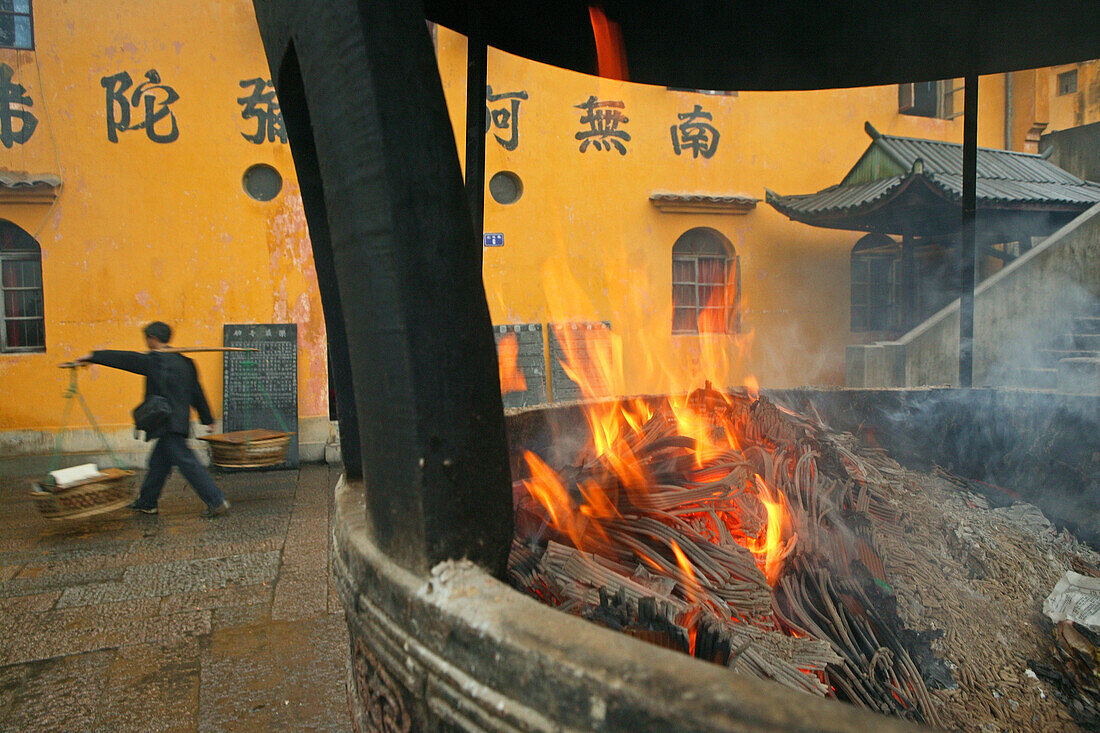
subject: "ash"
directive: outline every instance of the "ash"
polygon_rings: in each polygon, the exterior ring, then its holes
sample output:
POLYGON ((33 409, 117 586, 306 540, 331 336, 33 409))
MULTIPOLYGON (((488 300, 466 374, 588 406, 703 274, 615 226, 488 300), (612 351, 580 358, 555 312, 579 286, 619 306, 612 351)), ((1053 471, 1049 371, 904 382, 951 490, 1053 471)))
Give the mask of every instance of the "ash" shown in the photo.
POLYGON ((896 467, 891 478, 902 513, 898 523, 877 523, 874 529, 875 546, 882 555, 896 597, 899 613, 907 628, 941 632, 932 649, 953 669, 957 688, 932 691, 942 706, 943 724, 950 728, 973 730, 1077 730, 1072 713, 1077 711, 1056 688, 1036 674, 1036 666, 1059 667, 1052 655, 1054 626, 1042 613, 1043 601, 1066 570, 1088 571, 1100 566, 1100 555, 1065 531, 1058 532, 1036 507, 1025 502, 993 509, 983 496, 966 490, 964 481, 945 473, 923 475, 896 467))
MULTIPOLYGON (((692 394, 688 404, 721 432, 739 436, 705 465, 664 402, 618 439, 633 462, 627 471, 589 444, 539 488, 523 478, 515 482, 517 532, 508 568, 513 585, 549 604, 613 629, 808 694, 834 697, 865 708, 943 728, 973 730, 1074 730, 1077 722, 1090 727, 1091 714, 1062 673, 1066 661, 1055 656, 1055 628, 1042 613, 1042 602, 1066 570, 1100 575, 1100 556, 1067 533, 1057 531, 1036 507, 1021 503, 995 509, 960 476, 912 472, 848 434, 834 433, 819 421, 742 393, 719 394, 708 386, 692 394), (557 502, 537 498, 557 492, 557 502), (627 483, 644 473, 641 486, 627 483)), ((532 474, 541 465, 531 457, 532 474)))

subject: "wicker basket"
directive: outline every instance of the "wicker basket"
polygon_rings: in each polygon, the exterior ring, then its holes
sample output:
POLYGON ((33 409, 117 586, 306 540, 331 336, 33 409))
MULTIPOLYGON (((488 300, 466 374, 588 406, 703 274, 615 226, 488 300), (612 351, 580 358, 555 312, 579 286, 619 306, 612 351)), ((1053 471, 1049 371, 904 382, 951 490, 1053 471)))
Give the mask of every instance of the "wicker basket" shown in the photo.
POLYGON ((45 518, 53 520, 74 520, 123 508, 133 500, 134 472, 115 468, 109 468, 102 471, 102 476, 62 489, 47 490, 41 484, 35 484, 31 494, 39 513, 45 518))
POLYGON ((262 429, 254 429, 200 437, 209 444, 211 452, 211 462, 218 467, 229 468, 252 468, 276 465, 286 462, 288 446, 292 433, 280 432, 262 429))

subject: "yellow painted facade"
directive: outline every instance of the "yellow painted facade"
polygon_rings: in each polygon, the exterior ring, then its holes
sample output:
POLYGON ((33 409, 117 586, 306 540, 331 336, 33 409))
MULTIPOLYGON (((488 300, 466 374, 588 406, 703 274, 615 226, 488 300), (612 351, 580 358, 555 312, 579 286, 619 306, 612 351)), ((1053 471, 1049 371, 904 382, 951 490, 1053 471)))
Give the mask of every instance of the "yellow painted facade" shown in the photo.
POLYGON ((1046 92, 1049 98, 1049 125, 1043 132, 1052 132, 1094 123, 1100 121, 1100 60, 1092 60, 1080 63, 1051 67, 1046 77, 1046 92), (1068 75, 1073 78, 1074 92, 1064 92, 1059 89, 1059 78, 1068 75))
MULTIPOLYGON (((607 321, 623 342, 623 388, 628 394, 685 387, 701 376, 693 367, 701 348, 699 336, 672 336, 672 246, 682 233, 698 226, 720 231, 741 260, 742 337, 725 339, 732 363, 714 377, 739 385, 750 374, 764 386, 843 385, 845 345, 873 338, 849 332, 850 251, 860 234, 814 228, 788 220, 763 203, 765 187, 784 194, 813 192, 839 182, 869 144, 864 121, 886 134, 962 141, 962 121, 899 115, 897 86, 803 92, 745 92, 734 95, 703 94, 595 78, 550 67, 490 50, 487 81, 494 94, 527 92, 519 107, 519 143, 511 152, 495 139, 511 132, 493 128, 486 141, 486 181, 497 171, 511 171, 523 181, 523 196, 515 203, 503 206, 486 196, 485 231, 505 234, 505 246, 484 248, 485 283, 494 323, 547 323, 560 320, 607 321), (577 106, 592 97, 623 102, 629 139, 625 156, 614 150, 581 149, 575 134, 586 129, 577 106), (750 196, 762 200, 750 213, 662 213, 649 200, 655 192, 750 196), (711 158, 673 151, 671 128, 699 104, 721 136, 711 158), (577 293, 560 312, 543 284, 562 281, 562 271, 570 272, 577 293)), ((439 28, 436 44, 459 148, 465 140, 465 39, 439 28)), ((999 148, 1004 138, 1004 84, 998 76, 980 81, 979 145, 999 148)), ((490 110, 509 108, 507 100, 489 104, 490 110)))
MULTIPOLYGON (((32 100, 38 127, 26 142, 0 148, 0 172, 61 176, 57 197, 45 201, 0 191, 0 216, 33 235, 42 248, 46 352, 0 355, 0 452, 43 452, 60 421, 66 377, 55 364, 96 348, 143 348, 140 326, 157 318, 173 324, 178 345, 221 345, 223 323, 297 323, 299 338, 299 406, 302 440, 325 441, 328 405, 324 324, 301 201, 287 143, 246 140, 257 131, 258 119, 242 117, 249 80, 270 78, 250 1, 169 3, 152 0, 37 0, 34 5, 36 51, 0 50, 0 58, 32 100), (167 116, 152 121, 153 134, 165 136, 174 119, 179 137, 156 143, 142 126, 144 97, 130 107, 131 125, 110 142, 111 79, 126 71, 132 80, 122 100, 136 94, 152 69, 160 80, 145 87, 169 87, 178 95, 167 116), (254 201, 242 189, 242 174, 258 162, 271 165, 283 175, 283 191, 272 201, 254 201)), ((488 83, 497 99, 486 144, 486 178, 505 170, 522 179, 523 195, 508 206, 486 196, 485 231, 504 234, 504 245, 484 249, 484 277, 494 324, 607 321, 622 344, 624 392, 662 391, 687 386, 702 351, 699 336, 672 336, 671 248, 681 234, 698 226, 719 232, 740 259, 742 331, 720 344, 733 361, 711 377, 739 384, 751 374, 765 386, 844 383, 844 346, 878 337, 849 332, 849 255, 858 234, 818 229, 789 221, 763 203, 765 187, 784 194, 813 192, 838 182, 866 148, 865 120, 887 134, 962 141, 962 120, 899 115, 897 86, 803 92, 708 94, 606 80, 549 67, 490 49, 488 83), (583 103, 589 99, 621 102, 624 153, 581 146, 583 103), (761 200, 748 212, 663 213, 649 199, 654 193, 734 195, 761 200), (673 150, 674 127, 698 105, 720 137, 710 158, 673 150)), ((126 434, 140 388, 137 379, 94 366, 82 379, 85 394, 98 419, 116 435, 126 434)), ((437 54, 461 158, 464 145, 466 47, 462 36, 437 27, 437 54)), ((1006 80, 1000 75, 980 80, 979 145, 1004 147, 1006 80)), ((1063 101, 1042 95, 1045 70, 1017 82, 1013 94, 1043 103, 1052 122, 1066 116, 1063 101)), ((216 417, 221 415, 221 357, 195 356, 216 417)))
MULTIPOLYGON (((61 175, 62 183, 53 202, 22 203, 18 191, 0 200, 0 218, 13 222, 38 239, 42 253, 46 351, 42 353, 0 354, 0 433, 9 452, 37 441, 60 423, 67 376, 55 364, 98 348, 145 349, 140 327, 156 318, 174 325, 174 345, 221 346, 225 323, 298 323, 300 431, 328 431, 325 331, 307 231, 288 144, 279 142, 255 144, 243 137, 257 132, 257 120, 243 118, 241 99, 253 90, 241 81, 270 77, 250 2, 165 3, 142 0, 38 0, 34 3, 35 51, 0 50, 0 63, 7 64, 32 101, 37 126, 27 143, 0 148, 0 169, 8 172, 61 175), (109 78, 126 71, 132 80, 122 100, 130 104, 151 69, 178 97, 154 123, 154 135, 169 138, 173 119, 179 134, 172 142, 155 142, 144 128, 116 131, 117 143, 108 140, 109 78), (243 191, 242 175, 258 162, 272 165, 284 178, 283 190, 272 201, 256 201, 243 191)), ((82 392, 108 432, 128 433, 129 411, 140 399, 140 378, 93 366, 81 378, 82 392)), ((222 368, 219 354, 196 354, 195 359, 215 416, 221 416, 222 368)), ((129 109, 131 128, 146 121, 143 96, 129 109)), ((147 89, 159 110, 168 93, 147 89)), ((122 122, 122 103, 116 100, 114 119, 122 122)), ((87 425, 79 411, 73 423, 87 425)))

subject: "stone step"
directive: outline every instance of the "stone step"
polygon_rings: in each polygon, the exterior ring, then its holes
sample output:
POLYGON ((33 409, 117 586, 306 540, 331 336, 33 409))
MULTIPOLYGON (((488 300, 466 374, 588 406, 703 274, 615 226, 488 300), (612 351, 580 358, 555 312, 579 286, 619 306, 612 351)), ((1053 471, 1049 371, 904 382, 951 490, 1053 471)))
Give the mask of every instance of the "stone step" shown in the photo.
POLYGON ((1078 358, 1065 358, 1058 362, 1057 373, 1057 381, 1059 392, 1077 393, 1100 394, 1100 357, 1080 357, 1078 358))
POLYGON ((1100 334, 1100 316, 1084 316, 1073 318, 1073 332, 1076 334, 1100 334))
POLYGON ((1077 349, 1038 349, 1036 353, 1038 358, 1038 364, 1044 367, 1053 368, 1057 368, 1057 364, 1063 359, 1072 358, 1093 358, 1100 357, 1100 352, 1091 350, 1077 349))
POLYGON ((1070 335, 1074 348, 1082 350, 1095 351, 1100 351, 1100 334, 1075 333, 1070 335))
POLYGON ((1058 369, 1054 368, 1023 368, 1018 370, 1016 375, 1019 386, 1026 389, 1042 389, 1053 390, 1058 388, 1058 369))

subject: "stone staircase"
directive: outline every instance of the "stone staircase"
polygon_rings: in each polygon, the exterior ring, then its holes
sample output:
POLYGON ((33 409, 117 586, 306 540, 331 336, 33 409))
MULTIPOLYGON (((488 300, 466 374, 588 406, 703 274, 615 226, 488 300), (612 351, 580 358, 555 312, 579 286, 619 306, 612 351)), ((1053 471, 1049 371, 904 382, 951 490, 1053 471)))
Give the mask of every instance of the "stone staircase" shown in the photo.
POLYGON ((1100 305, 1094 305, 1087 313, 1072 319, 1072 332, 1057 340, 1052 347, 1039 349, 1036 354, 1035 366, 1018 370, 1018 386, 1029 389, 1075 393, 1100 393, 1100 305))

